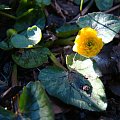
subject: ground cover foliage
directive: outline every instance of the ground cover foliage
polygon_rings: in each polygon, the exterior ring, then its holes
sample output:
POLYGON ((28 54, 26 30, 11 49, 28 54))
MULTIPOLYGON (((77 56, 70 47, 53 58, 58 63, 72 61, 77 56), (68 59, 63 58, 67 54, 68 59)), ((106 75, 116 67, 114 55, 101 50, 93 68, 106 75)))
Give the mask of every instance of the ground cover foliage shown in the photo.
POLYGON ((20 0, 1 0, 0 3, 0 120, 74 120, 113 120, 120 120, 120 43, 120 0, 80 0, 20 0), (98 35, 102 40, 104 45, 99 54, 91 58, 82 56, 72 50, 76 36, 81 29, 89 27, 97 31, 98 35))

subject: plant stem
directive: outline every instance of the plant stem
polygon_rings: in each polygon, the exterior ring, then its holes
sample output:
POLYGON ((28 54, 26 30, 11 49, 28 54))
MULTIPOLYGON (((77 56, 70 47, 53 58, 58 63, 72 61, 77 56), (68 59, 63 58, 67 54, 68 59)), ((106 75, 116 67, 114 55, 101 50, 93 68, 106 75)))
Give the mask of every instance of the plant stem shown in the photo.
POLYGON ((30 9, 22 14, 22 15, 17 18, 18 19, 19 19, 25 16, 30 13, 35 9, 32 8, 30 9))
POLYGON ((57 66, 61 68, 66 71, 68 70, 59 62, 58 61, 56 57, 55 57, 53 53, 51 53, 50 58, 56 66, 57 66))
POLYGON ((83 7, 84 0, 81 0, 80 7, 80 13, 82 11, 82 7, 83 7))
POLYGON ((10 18, 16 20, 17 18, 16 17, 4 12, 0 11, 0 14, 10 18))

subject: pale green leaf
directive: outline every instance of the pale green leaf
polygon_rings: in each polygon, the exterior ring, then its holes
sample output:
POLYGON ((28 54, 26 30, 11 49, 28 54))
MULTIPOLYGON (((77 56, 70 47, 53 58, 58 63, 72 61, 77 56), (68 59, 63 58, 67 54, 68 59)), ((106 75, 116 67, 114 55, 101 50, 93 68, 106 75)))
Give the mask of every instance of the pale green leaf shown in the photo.
POLYGON ((105 110, 107 106, 106 99, 106 97, 103 84, 102 83, 98 76, 98 75, 95 70, 99 71, 97 70, 99 70, 95 63, 90 59, 84 57, 78 54, 70 54, 72 55, 68 55, 66 59, 67 65, 70 70, 74 70, 80 73, 87 78, 90 83, 91 84, 93 89, 92 88, 91 98, 90 96, 91 101, 93 101, 97 106, 103 110, 105 110))
POLYGON ((90 27, 94 29, 98 32, 98 36, 101 37, 104 43, 108 43, 113 40, 114 36, 120 31, 120 19, 117 17, 111 14, 107 14, 99 12, 97 14, 97 12, 95 13, 90 13, 84 16, 79 18, 77 21, 77 24, 81 27, 79 28, 90 27))
POLYGON ((37 44, 39 42, 40 42, 42 36, 42 32, 41 31, 39 27, 38 29, 38 27, 34 25, 34 26, 28 28, 27 31, 26 36, 18 34, 14 35, 11 39, 11 41, 12 45, 16 48, 30 48, 37 44))

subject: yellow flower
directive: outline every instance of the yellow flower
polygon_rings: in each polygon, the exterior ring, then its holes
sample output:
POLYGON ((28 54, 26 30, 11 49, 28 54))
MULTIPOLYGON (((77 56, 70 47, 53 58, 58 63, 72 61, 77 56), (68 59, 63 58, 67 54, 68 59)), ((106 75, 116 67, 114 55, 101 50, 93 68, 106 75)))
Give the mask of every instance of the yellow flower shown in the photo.
POLYGON ((103 46, 102 38, 99 38, 97 35, 97 31, 89 27, 85 27, 87 28, 83 28, 81 29, 76 37, 75 41, 75 45, 73 47, 73 51, 77 52, 78 53, 83 56, 87 57, 91 57, 95 56, 99 53, 103 46))

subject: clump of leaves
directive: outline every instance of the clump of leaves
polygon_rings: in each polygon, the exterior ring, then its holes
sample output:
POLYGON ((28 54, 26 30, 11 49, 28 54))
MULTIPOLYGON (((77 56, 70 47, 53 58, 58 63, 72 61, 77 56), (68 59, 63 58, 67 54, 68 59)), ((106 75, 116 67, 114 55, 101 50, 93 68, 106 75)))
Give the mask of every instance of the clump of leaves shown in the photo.
MULTIPOLYGON (((33 0, 35 1, 27 0, 21 0, 17 9, 16 16, 10 16, 10 18, 15 19, 14 29, 9 29, 7 32, 7 38, 3 41, 0 42, 0 48, 4 50, 10 50, 13 61, 18 65, 23 68, 36 68, 39 70, 39 75, 37 76, 39 81, 33 82, 28 83, 23 89, 19 102, 20 113, 16 115, 13 113, 7 111, 0 107, 0 119, 6 119, 11 120, 19 116, 23 119, 38 119, 45 120, 43 119, 54 120, 53 113, 51 108, 49 99, 45 91, 46 90, 49 95, 56 97, 61 100, 65 103, 75 106, 79 108, 86 109, 92 111, 102 111, 106 110, 107 106, 107 101, 105 92, 104 87, 99 76, 95 71, 100 69, 97 67, 96 62, 89 58, 86 58, 80 55, 76 54, 72 54, 66 55, 66 68, 60 63, 59 63, 54 54, 50 50, 47 46, 50 42, 50 47, 54 47, 54 45, 64 45, 64 46, 68 45, 72 45, 76 34, 80 29, 86 27, 90 27, 94 29, 98 32, 98 36, 102 38, 104 44, 111 42, 120 29, 120 19, 112 14, 107 14, 100 12, 94 12, 78 18, 77 23, 71 24, 65 24, 58 28, 55 27, 52 31, 57 39, 50 41, 45 39, 44 33, 49 32, 45 28, 46 24, 45 7, 51 4, 51 0, 33 0), (41 69, 36 67, 41 67, 44 63, 49 63, 49 65, 41 69), (49 61, 49 57, 53 61, 55 65, 50 64, 49 61), (43 86, 45 89, 44 91, 43 86)), ((109 9, 112 5, 114 1, 111 0, 109 6, 102 7, 101 3, 103 4, 107 1, 101 2, 95 0, 96 4, 100 10, 104 10, 109 9)), ((1 9, 5 8, 7 6, 2 6, 1 9)))

